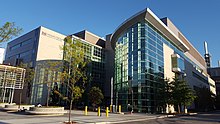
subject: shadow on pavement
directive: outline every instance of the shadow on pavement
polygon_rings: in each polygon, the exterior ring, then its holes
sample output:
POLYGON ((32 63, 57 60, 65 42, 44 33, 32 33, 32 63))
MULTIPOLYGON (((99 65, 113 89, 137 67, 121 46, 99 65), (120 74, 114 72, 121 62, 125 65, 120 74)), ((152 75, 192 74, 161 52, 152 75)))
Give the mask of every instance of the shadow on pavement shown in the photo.
POLYGON ((8 124, 10 123, 0 122, 0 124, 8 124))
POLYGON ((197 121, 210 122, 216 122, 220 123, 220 120, 219 119, 215 119, 203 118, 180 118, 183 120, 193 120, 197 121))

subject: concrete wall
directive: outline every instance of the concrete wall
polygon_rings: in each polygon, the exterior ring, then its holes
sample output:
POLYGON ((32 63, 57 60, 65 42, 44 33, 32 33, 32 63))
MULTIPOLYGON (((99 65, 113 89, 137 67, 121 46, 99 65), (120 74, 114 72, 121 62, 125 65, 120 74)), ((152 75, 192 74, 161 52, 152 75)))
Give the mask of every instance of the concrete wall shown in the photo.
MULTIPOLYGON (((172 72, 172 66, 171 55, 174 54, 174 50, 169 47, 165 44, 163 43, 164 59, 164 78, 166 78, 170 80, 171 82, 172 80, 175 76, 175 74, 176 73, 172 72)), ((174 106, 170 105, 167 105, 166 112, 167 113, 173 113, 174 111, 174 106)))
POLYGON ((0 64, 2 64, 4 59, 5 51, 5 49, 4 48, 0 48, 0 64))
POLYGON ((211 83, 210 88, 210 91, 216 95, 216 87, 211 86, 212 85, 216 86, 215 85, 215 81, 209 77, 208 76, 208 81, 210 85, 211 83))
POLYGON ((169 47, 165 44, 163 44, 164 56, 164 78, 169 78, 167 79, 173 80, 171 79, 175 77, 175 73, 172 72, 172 68, 171 55, 174 54, 174 50, 169 47))
POLYGON ((163 18, 161 19, 172 32, 185 44, 186 44, 186 45, 189 49, 189 51, 188 51, 184 54, 188 57, 202 69, 203 69, 203 71, 206 75, 207 73, 206 68, 206 64, 204 59, 202 55, 201 57, 201 55, 194 47, 187 39, 179 30, 171 21, 172 20, 168 20, 170 19, 166 17, 167 18, 163 18))
POLYGON ((113 88, 113 84, 114 70, 114 50, 112 49, 110 40, 111 34, 109 35, 106 36, 105 51, 105 68, 106 72, 105 73, 106 77, 105 75, 106 78, 104 86, 105 88, 105 96, 108 97, 108 103, 110 103, 109 99, 110 101, 111 99, 111 94, 113 98, 113 89, 110 88, 113 88), (112 83, 111 85, 111 81, 112 79, 112 83))
POLYGON ((184 61, 185 67, 186 78, 185 78, 186 80, 189 84, 191 88, 194 88, 194 86, 199 87, 205 87, 209 88, 208 81, 207 77, 202 73, 196 70, 190 62, 186 61, 184 61), (193 76, 193 73, 197 74, 200 78, 195 78, 197 77, 193 76), (207 82, 200 81, 202 80, 200 79, 204 79, 204 81, 206 80, 207 82))
POLYGON ((40 34, 38 48, 37 54, 36 61, 43 60, 51 60, 49 59, 56 60, 62 60, 63 58, 63 50, 61 48, 64 44, 64 38, 67 36, 58 33, 54 31, 47 29, 43 27, 40 27, 40 34))

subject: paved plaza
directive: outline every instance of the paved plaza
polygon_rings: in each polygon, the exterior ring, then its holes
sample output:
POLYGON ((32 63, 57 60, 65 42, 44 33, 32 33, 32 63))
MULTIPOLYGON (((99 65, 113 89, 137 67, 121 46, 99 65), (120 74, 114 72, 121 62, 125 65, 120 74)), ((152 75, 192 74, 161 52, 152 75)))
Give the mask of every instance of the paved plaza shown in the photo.
MULTIPOLYGON (((164 116, 157 115, 145 114, 124 114, 126 115, 120 114, 115 114, 109 113, 109 117, 106 117, 106 114, 104 113, 99 117, 96 112, 88 112, 88 114, 86 117, 83 112, 84 111, 77 111, 73 110, 71 116, 71 120, 76 122, 79 123, 122 123, 137 121, 142 121, 159 118, 164 116)), ((40 124, 38 123, 47 124, 59 124, 63 122, 68 120, 68 114, 67 114, 60 116, 48 116, 32 115, 28 115, 20 113, 8 112, 6 112, 0 111, 0 124, 40 124)))
MULTIPOLYGON (((185 116, 174 116, 176 117, 169 116, 169 118, 163 115, 143 114, 133 113, 135 114, 123 114, 125 115, 119 114, 113 114, 109 113, 109 117, 105 117, 107 116, 103 112, 101 117, 98 117, 96 112, 89 112, 87 116, 84 115, 83 111, 79 111, 73 110, 71 116, 71 120, 76 122, 80 124, 89 124, 87 123, 96 124, 103 124, 112 123, 137 124, 135 123, 142 124, 147 124, 145 123, 152 124, 219 124, 220 122, 220 111, 211 112, 207 113, 203 113, 195 115, 185 116)), ((38 123, 47 124, 61 124, 65 121, 68 120, 68 114, 67 114, 60 116, 47 116, 31 115, 27 115, 23 113, 19 113, 7 112, 0 111, 0 124, 40 124, 38 123)))

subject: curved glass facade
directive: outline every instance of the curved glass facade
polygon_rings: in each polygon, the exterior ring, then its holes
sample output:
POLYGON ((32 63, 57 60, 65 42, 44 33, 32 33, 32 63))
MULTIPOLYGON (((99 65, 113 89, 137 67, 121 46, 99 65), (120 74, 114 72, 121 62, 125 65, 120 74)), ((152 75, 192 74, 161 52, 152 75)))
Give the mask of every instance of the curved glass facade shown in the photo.
POLYGON ((164 79, 164 66, 163 47, 163 43, 167 44, 171 48, 178 54, 183 57, 183 53, 178 49, 167 39, 158 31, 151 25, 146 21, 142 21, 136 23, 130 27, 129 27, 121 34, 117 40, 115 48, 115 73, 114 86, 115 100, 116 104, 121 104, 123 110, 127 110, 127 104, 133 105, 134 111, 139 112, 143 112, 152 113, 158 111, 157 106, 160 100, 158 96, 158 90, 161 82, 158 80, 164 79))

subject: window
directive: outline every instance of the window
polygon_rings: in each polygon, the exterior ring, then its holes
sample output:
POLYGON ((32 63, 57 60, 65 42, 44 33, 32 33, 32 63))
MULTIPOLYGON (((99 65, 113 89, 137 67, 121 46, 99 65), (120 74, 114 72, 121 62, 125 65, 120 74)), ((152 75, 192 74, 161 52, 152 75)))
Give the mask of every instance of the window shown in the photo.
POLYGON ((10 50, 13 50, 25 45, 30 44, 32 41, 31 37, 30 39, 28 39, 22 42, 11 47, 10 46, 10 50))
POLYGON ((13 50, 18 48, 22 46, 21 45, 20 43, 18 44, 11 47, 10 46, 10 50, 13 50))
POLYGON ((21 46, 23 46, 31 43, 32 41, 32 39, 30 39, 23 41, 21 44, 21 46))
POLYGON ((21 53, 19 57, 24 57, 31 53, 30 49, 29 51, 28 51, 21 53))

